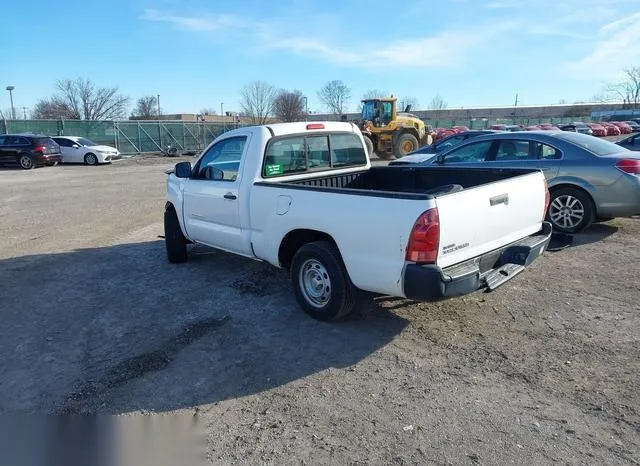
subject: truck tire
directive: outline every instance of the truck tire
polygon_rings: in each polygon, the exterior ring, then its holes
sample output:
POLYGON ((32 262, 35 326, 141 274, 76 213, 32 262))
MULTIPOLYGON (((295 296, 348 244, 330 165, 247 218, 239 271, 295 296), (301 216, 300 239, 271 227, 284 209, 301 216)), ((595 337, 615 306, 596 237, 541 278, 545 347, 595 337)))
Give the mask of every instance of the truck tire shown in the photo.
POLYGON ((394 148, 394 154, 398 157, 403 157, 418 149, 419 145, 418 139, 411 133, 406 132, 401 134, 398 139, 394 148))
POLYGON ((585 192, 579 189, 571 188, 561 188, 551 192, 547 218, 552 224, 554 232, 573 234, 581 232, 590 226, 595 221, 595 208, 591 197, 585 192))
POLYGON ((368 135, 363 135, 368 156, 370 157, 374 155, 374 147, 373 143, 371 139, 368 135))
POLYGON ((339 319, 350 313, 354 308, 356 295, 355 288, 351 282, 338 250, 331 242, 322 240, 305 244, 294 255, 291 265, 291 280, 296 299, 305 312, 315 319, 322 321, 331 321, 339 319))
POLYGON ((171 207, 165 210, 164 220, 165 243, 167 258, 170 263, 181 263, 187 261, 187 250, 186 246, 187 242, 181 230, 177 215, 175 209, 171 207))

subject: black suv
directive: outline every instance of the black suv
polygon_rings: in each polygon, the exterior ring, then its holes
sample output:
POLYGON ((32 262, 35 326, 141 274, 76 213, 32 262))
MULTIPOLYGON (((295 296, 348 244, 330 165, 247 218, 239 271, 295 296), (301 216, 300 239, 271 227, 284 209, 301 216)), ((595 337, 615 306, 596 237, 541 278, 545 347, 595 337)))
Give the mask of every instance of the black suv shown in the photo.
POLYGON ((55 165, 62 161, 62 156, 60 146, 51 138, 47 136, 27 135, 0 135, 0 164, 16 164, 25 169, 31 169, 37 166, 48 165, 55 165))

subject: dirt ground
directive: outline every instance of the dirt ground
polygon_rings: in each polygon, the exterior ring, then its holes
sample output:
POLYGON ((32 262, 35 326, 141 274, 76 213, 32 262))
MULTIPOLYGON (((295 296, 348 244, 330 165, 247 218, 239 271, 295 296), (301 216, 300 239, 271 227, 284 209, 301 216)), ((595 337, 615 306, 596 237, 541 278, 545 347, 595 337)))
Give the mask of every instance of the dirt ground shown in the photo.
POLYGON ((175 413, 196 414, 206 429, 208 460, 214 464, 640 464, 640 219, 619 219, 593 227, 570 243, 559 241, 527 271, 494 292, 429 304, 382 298, 342 322, 327 325, 310 319, 296 306, 286 274, 262 264, 202 248, 193 249, 190 262, 176 266, 167 263, 162 238, 165 169, 175 161, 162 158, 138 158, 99 167, 61 166, 27 171, 0 169, 0 413, 101 413, 108 414, 175 413))

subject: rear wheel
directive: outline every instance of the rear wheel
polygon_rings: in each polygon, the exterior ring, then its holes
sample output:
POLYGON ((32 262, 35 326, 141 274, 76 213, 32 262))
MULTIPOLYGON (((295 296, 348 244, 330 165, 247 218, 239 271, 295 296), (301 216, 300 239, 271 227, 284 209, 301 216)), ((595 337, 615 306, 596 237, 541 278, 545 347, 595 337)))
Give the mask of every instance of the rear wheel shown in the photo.
POLYGON ((186 246, 187 242, 182 232, 175 209, 171 207, 165 210, 164 217, 165 244, 167 257, 170 263, 179 263, 187 261, 187 250, 186 246))
POLYGON ((98 163, 98 159, 96 155, 92 153, 87 153, 84 158, 85 164, 90 165, 97 165, 98 163))
POLYGON ((291 263, 291 279, 294 293, 299 304, 310 316, 318 320, 329 321, 336 320, 347 315, 353 310, 355 303, 356 290, 351 282, 338 250, 330 241, 317 241, 303 245, 296 253, 291 263))
POLYGON ((409 133, 402 133, 398 139, 394 148, 395 156, 401 157, 405 156, 418 149, 419 145, 418 140, 413 134, 409 133))
POLYGON ((595 210, 593 202, 588 194, 581 190, 573 188, 562 188, 552 192, 547 216, 548 220, 552 223, 554 231, 565 233, 579 233, 591 225, 595 219, 595 210))
POLYGON ((21 168, 27 170, 35 168, 35 164, 31 156, 27 154, 22 154, 19 158, 19 164, 21 168))

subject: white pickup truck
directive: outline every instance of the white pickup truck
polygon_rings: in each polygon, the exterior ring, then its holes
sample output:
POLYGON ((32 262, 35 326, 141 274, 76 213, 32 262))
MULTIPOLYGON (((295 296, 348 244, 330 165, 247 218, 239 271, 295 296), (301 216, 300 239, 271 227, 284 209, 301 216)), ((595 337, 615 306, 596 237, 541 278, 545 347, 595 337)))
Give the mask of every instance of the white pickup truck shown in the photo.
POLYGON ((334 320, 352 311, 356 296, 364 292, 426 301, 461 295, 481 289, 492 290, 518 274, 542 253, 550 240, 551 226, 544 219, 549 196, 543 172, 529 169, 457 169, 450 167, 371 166, 362 135, 355 125, 344 122, 300 122, 247 127, 225 132, 213 141, 194 162, 180 162, 169 172, 164 220, 166 252, 170 263, 187 261, 187 244, 197 243, 269 263, 289 270, 295 295, 301 307, 315 319, 334 320))

